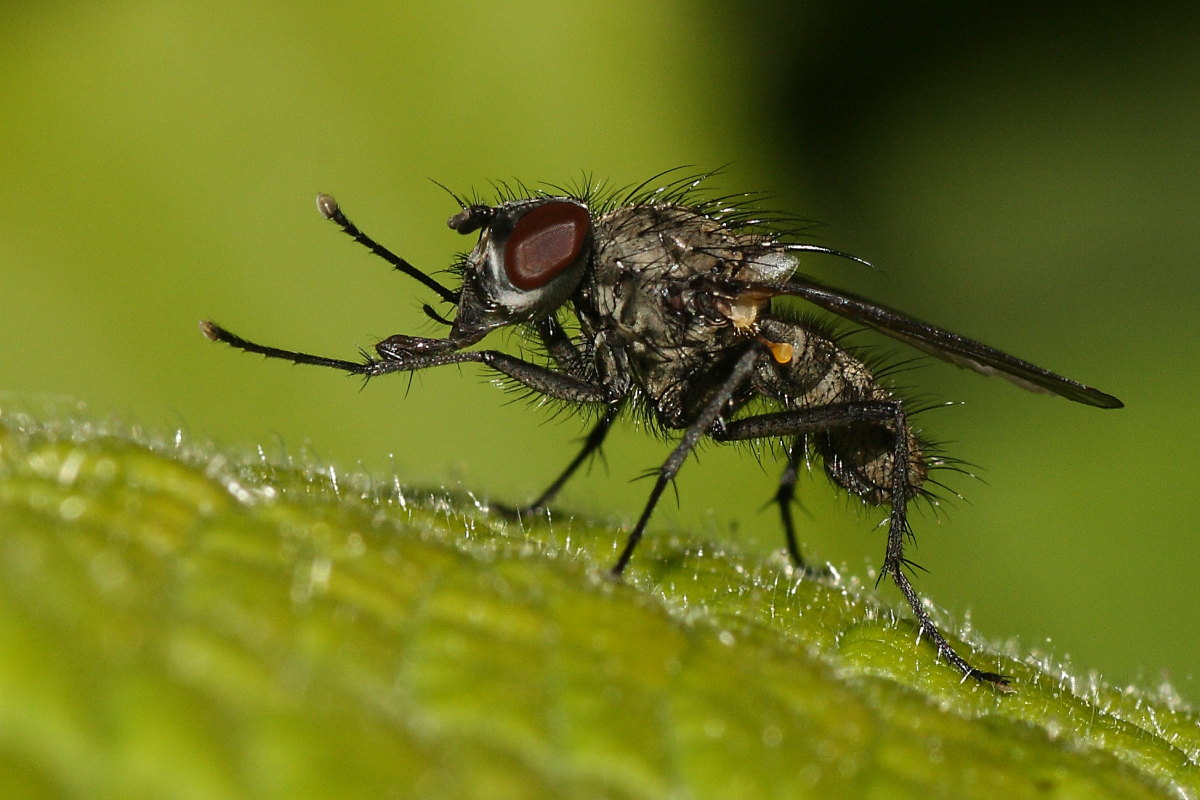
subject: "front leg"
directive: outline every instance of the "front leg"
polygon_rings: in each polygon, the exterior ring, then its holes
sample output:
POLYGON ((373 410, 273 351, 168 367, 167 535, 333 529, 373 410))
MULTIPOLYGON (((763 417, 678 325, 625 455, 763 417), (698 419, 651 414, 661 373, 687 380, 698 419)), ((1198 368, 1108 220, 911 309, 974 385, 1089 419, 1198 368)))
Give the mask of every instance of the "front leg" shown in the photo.
POLYGON ((401 334, 397 334, 381 341, 375 345, 375 350, 383 361, 405 361, 422 355, 438 353, 452 352, 462 348, 453 340, 411 336, 401 334))
POLYGON ((367 361, 361 373, 371 377, 399 371, 413 371, 446 364, 476 362, 490 367, 532 390, 556 399, 582 403, 604 403, 616 400, 604 386, 564 372, 559 372, 496 350, 453 351, 441 344, 447 340, 421 339, 417 337, 403 337, 410 340, 401 349, 387 349, 388 355, 378 361, 367 361))
POLYGON ((367 359, 363 362, 353 362, 262 345, 243 338, 209 321, 201 322, 201 330, 210 340, 223 342, 239 349, 300 364, 330 367, 369 378, 393 372, 414 371, 447 364, 475 362, 487 365, 533 390, 557 399, 585 403, 604 403, 619 400, 602 385, 562 372, 555 371, 495 350, 466 351, 457 349, 462 344, 452 339, 436 339, 398 335, 385 339, 376 346, 380 360, 367 359))

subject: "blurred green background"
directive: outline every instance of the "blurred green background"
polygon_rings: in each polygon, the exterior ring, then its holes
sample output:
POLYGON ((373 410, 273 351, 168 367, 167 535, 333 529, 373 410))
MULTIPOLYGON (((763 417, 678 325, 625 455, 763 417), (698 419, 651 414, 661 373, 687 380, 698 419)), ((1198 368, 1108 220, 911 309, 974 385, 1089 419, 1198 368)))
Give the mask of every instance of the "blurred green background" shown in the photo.
MULTIPOLYGON (((266 343, 347 358, 386 335, 436 330, 419 312, 429 293, 372 258, 315 213, 315 193, 333 192, 354 221, 418 265, 441 269, 466 244, 443 224, 456 207, 428 177, 464 193, 498 179, 567 182, 587 172, 623 185, 676 165, 729 166, 712 184, 721 191, 767 191, 773 207, 821 222, 817 241, 870 258, 881 272, 814 257, 805 271, 921 315, 1120 396, 1129 408, 1110 413, 1024 392, 935 363, 902 377, 924 397, 964 402, 919 419, 985 479, 946 478, 969 502, 915 517, 922 592, 987 635, 1070 662, 1116 683, 1170 681, 1188 700, 1199 701, 1196 578, 1200 565, 1193 463, 1200 437, 1200 354, 1195 310, 1200 300, 1200 6, 1023 3, 656 3, 622 2, 424 4, 276 2, 6 3, 0 29, 0 276, 0 401, 10 408, 38 408, 46 397, 82 401, 92 413, 276 457, 304 452, 344 466, 513 501, 531 498, 571 456, 583 423, 508 401, 476 368, 439 370, 372 383, 239 354, 203 341, 195 324, 207 316, 266 343)), ((736 448, 707 448, 681 474, 679 508, 663 503, 650 534, 685 525, 714 542, 767 554, 782 544, 770 498, 779 468, 736 448)), ((650 487, 627 480, 660 462, 668 448, 627 423, 611 437, 605 460, 563 494, 561 506, 628 524, 650 487)), ((882 560, 883 532, 818 474, 801 485, 807 552, 864 576, 882 560)))

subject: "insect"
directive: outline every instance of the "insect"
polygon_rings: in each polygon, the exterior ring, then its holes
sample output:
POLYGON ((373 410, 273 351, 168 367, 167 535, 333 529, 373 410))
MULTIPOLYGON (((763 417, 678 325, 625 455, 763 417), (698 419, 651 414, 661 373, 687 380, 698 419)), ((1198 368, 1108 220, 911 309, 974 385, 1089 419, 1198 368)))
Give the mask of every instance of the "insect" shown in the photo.
POLYGON ((401 272, 421 282, 455 310, 450 320, 426 304, 425 314, 450 329, 441 339, 396 334, 375 345, 376 356, 355 362, 261 345, 205 320, 200 326, 207 338, 262 355, 369 377, 469 362, 481 363, 537 395, 599 408, 598 418, 579 452, 527 510, 545 508, 571 475, 599 448, 620 412, 637 407, 665 431, 678 433, 678 443, 658 469, 650 495, 611 572, 624 572, 663 492, 702 437, 719 442, 763 440, 781 443, 787 460, 775 495, 791 559, 805 571, 791 510, 800 463, 818 456, 832 482, 869 504, 888 507, 886 549, 880 576, 889 575, 909 603, 920 629, 946 661, 967 677, 1007 687, 1007 676, 975 668, 952 648, 928 615, 906 572, 916 567, 903 553, 912 534, 907 515, 908 502, 925 494, 928 472, 940 463, 913 429, 905 404, 827 324, 789 312, 777 299, 795 297, 964 368, 1005 378, 1026 389, 1102 408, 1123 407, 1117 398, 891 308, 824 285, 796 272, 799 253, 822 253, 866 263, 854 255, 794 240, 780 220, 758 218, 737 202, 697 194, 702 175, 603 195, 596 188, 505 191, 496 203, 457 201, 462 209, 447 221, 458 234, 479 233, 475 247, 454 265, 461 286, 452 290, 361 232, 328 194, 316 198, 321 214, 401 272), (491 349, 468 349, 492 330, 518 325, 544 352, 544 364, 491 349))

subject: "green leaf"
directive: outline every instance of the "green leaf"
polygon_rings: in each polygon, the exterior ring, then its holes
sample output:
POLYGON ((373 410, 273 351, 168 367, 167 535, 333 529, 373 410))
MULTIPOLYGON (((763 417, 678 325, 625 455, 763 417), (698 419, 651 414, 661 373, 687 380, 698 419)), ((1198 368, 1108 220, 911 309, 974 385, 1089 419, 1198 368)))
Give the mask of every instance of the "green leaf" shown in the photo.
POLYGON ((1110 688, 1096 679, 977 648, 975 662, 1016 677, 1012 694, 959 679, 903 615, 894 614, 853 581, 801 579, 782 563, 756 563, 691 538, 654 531, 622 583, 604 577, 624 537, 619 530, 558 514, 511 523, 469 500, 341 473, 330 466, 243 460, 204 446, 158 441, 89 422, 40 422, 9 413, 0 417, 0 776, 6 797, 123 798, 471 798, 1070 797, 1123 798, 1196 796, 1200 742, 1196 714, 1168 695, 1110 688))

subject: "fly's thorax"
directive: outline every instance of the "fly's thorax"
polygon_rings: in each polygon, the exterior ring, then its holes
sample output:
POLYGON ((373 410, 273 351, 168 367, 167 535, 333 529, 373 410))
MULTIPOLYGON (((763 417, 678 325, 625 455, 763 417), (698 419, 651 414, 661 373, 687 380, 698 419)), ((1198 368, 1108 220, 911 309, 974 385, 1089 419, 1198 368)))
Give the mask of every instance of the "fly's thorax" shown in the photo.
POLYGON ((574 300, 582 322, 595 334, 598 354, 609 351, 609 361, 625 365, 661 423, 668 428, 685 427, 707 386, 718 379, 720 369, 745 343, 747 331, 736 328, 733 317, 740 313, 749 326, 762 303, 750 304, 731 312, 712 288, 734 276, 747 253, 745 243, 716 219, 682 206, 646 204, 616 209, 597 216, 594 264, 574 300))
POLYGON ((722 381, 745 339, 726 319, 706 311, 704 302, 709 296, 701 289, 673 283, 652 288, 635 279, 630 277, 613 287, 613 315, 608 321, 605 342, 619 351, 617 359, 624 363, 634 381, 639 385, 660 423, 669 428, 685 428, 702 406, 706 391, 722 381))
MULTIPOLYGON (((753 280, 778 279, 783 262, 791 263, 788 255, 762 236, 739 234, 719 219, 688 206, 649 203, 614 209, 598 216, 595 222, 595 256, 591 273, 581 292, 586 307, 598 320, 618 327, 625 339, 640 341, 651 348, 684 346, 703 349, 706 342, 724 339, 719 330, 732 325, 745 333, 766 305, 764 298, 719 297, 713 289, 739 278, 753 280)), ((729 345, 720 341, 714 346, 719 349, 729 345)))
POLYGON ((615 209, 599 215, 595 222, 598 277, 603 280, 617 277, 613 272, 632 271, 657 279, 686 279, 699 276, 748 280, 781 280, 795 268, 792 257, 768 236, 741 233, 717 216, 708 215, 693 207, 648 203, 615 209))

